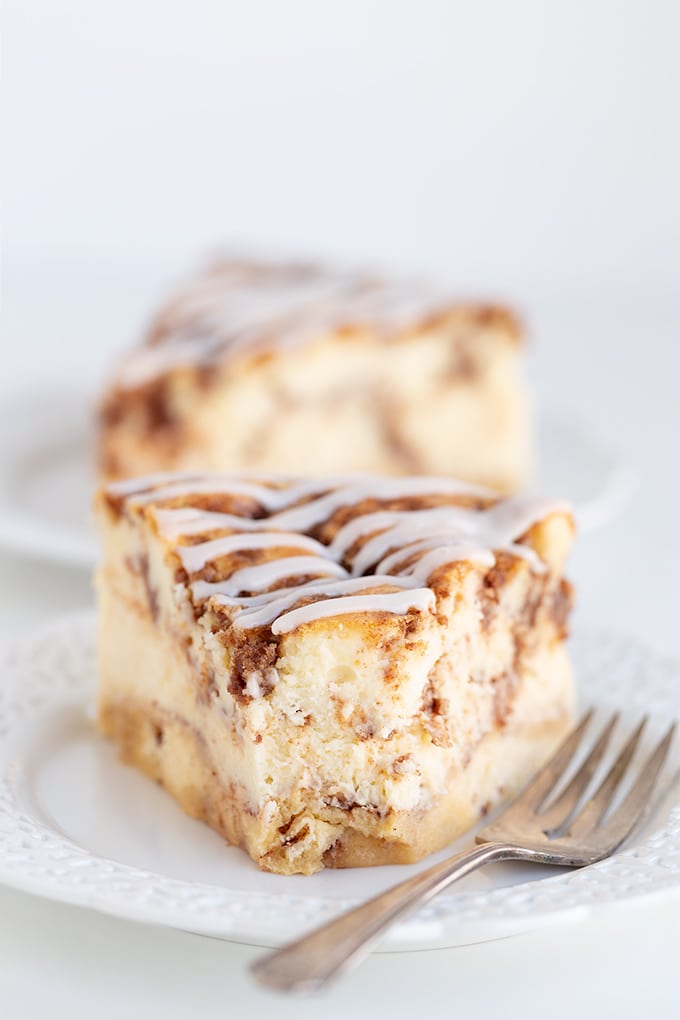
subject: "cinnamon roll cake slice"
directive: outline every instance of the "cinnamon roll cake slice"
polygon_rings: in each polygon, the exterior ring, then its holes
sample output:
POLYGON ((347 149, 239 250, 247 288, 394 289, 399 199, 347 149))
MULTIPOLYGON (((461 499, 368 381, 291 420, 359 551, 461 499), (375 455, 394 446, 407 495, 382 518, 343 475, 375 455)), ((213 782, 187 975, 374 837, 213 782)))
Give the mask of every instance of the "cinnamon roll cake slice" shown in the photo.
POLYGON ((222 260, 188 281, 159 312, 143 343, 122 359, 107 387, 100 406, 99 469, 106 480, 160 470, 274 471, 301 475, 351 471, 456 476, 507 492, 517 491, 527 479, 532 459, 533 427, 524 375, 521 328, 510 310, 490 304, 463 302, 428 284, 296 263, 222 260))
POLYGON ((123 757, 163 785, 182 807, 246 851, 261 869, 282 873, 312 873, 322 868, 410 862, 446 845, 501 801, 510 798, 552 751, 573 720, 574 692, 565 641, 571 591, 562 571, 574 530, 568 506, 530 498, 505 498, 449 478, 352 475, 311 479, 163 473, 103 487, 96 498, 105 551, 97 578, 99 610, 99 725, 119 746, 123 757))

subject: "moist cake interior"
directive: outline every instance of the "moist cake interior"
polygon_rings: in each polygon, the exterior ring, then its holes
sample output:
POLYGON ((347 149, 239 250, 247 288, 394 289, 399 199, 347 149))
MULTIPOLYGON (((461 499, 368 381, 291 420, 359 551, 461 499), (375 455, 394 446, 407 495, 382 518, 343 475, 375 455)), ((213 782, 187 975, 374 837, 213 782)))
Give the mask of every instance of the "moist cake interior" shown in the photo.
POLYGON ((160 475, 104 487, 97 500, 105 550, 97 581, 99 612, 99 726, 120 745, 123 757, 163 784, 185 809, 246 850, 261 869, 283 873, 308 873, 324 868, 413 861, 447 844, 520 786, 554 748, 573 719, 574 693, 564 640, 572 590, 561 574, 574 529, 567 507, 537 499, 508 499, 450 479, 349 476, 309 480, 196 474, 160 475))

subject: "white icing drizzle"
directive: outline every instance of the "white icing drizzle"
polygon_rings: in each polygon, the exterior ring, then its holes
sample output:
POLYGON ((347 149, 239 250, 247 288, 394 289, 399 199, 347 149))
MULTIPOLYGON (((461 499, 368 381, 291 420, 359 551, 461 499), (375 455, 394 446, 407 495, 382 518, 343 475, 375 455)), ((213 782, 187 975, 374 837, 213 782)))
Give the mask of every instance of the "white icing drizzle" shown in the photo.
POLYGON ((482 498, 492 498, 495 494, 488 490, 451 479, 420 477, 378 477, 366 476, 354 485, 335 489, 315 501, 277 513, 270 521, 281 527, 305 531, 328 519, 334 512, 343 507, 355 504, 367 498, 383 500, 429 495, 472 495, 482 498))
POLYGON ((450 297, 419 281, 389 281, 365 274, 332 271, 323 267, 274 264, 222 263, 194 279, 162 310, 152 329, 149 343, 127 355, 120 365, 117 382, 123 388, 139 387, 175 368, 204 364, 224 355, 236 355, 256 349, 287 349, 345 326, 369 326, 390 332, 405 330, 420 323, 438 311, 453 304, 450 297))
MULTIPOLYGON (((191 494, 196 491, 189 482, 196 481, 200 482, 208 480, 220 483, 225 482, 240 483, 244 482, 261 483, 272 485, 287 486, 297 481, 284 474, 260 472, 249 475, 246 471, 235 474, 227 472, 212 472, 208 475, 205 471, 165 471, 151 473, 109 483, 106 487, 107 492, 125 497, 170 484, 182 484, 182 494, 191 494)), ((357 475, 339 476, 342 480, 337 483, 342 484, 349 479, 360 477, 357 475)), ((328 486, 332 488, 333 480, 328 479, 328 486)), ((320 480, 316 480, 316 485, 319 485, 320 480)))
MULTIPOLYGON (((269 520, 250 519, 226 514, 220 515, 228 528, 232 519, 237 520, 239 527, 256 530, 273 526, 282 529, 305 531, 326 520, 338 509, 369 497, 379 500, 425 495, 470 495, 477 498, 495 498, 491 490, 456 480, 422 476, 414 478, 384 477, 356 474, 306 479, 286 486, 284 478, 259 475, 251 480, 244 476, 159 473, 109 485, 106 490, 115 495, 127 496, 134 505, 147 505, 166 500, 204 494, 223 494, 250 497, 270 513, 269 520), (299 506, 294 505, 310 496, 317 497, 299 506)), ((168 527, 168 538, 210 530, 216 518, 213 512, 194 507, 165 508, 155 507, 154 512, 161 528, 168 527), (191 530, 179 530, 176 526, 192 520, 191 530)), ((362 525, 356 525, 359 536, 362 525)), ((352 543, 353 539, 346 544, 347 549, 352 543)))
POLYGON ((179 508, 154 508, 154 515, 161 533, 166 538, 186 537, 222 529, 246 531, 257 531, 262 529, 263 525, 267 525, 268 521, 247 518, 232 514, 210 511, 204 511, 193 507, 179 508))
POLYGON ((440 507, 426 510, 414 511, 377 511, 362 515, 351 520, 339 530, 329 547, 330 553, 342 558, 357 540, 375 532, 382 532, 404 522, 409 522, 415 527, 422 522, 423 526, 440 522, 447 523, 452 516, 453 507, 440 507))
POLYGON ((441 548, 442 544, 450 535, 436 531, 430 533, 428 537, 404 544, 381 560, 375 567, 376 573, 389 574, 400 564, 414 555, 435 548, 441 548))
POLYGON ((276 505, 275 490, 247 481, 216 478, 207 480, 203 477, 193 482, 183 482, 165 485, 145 492, 134 492, 130 498, 134 505, 145 505, 169 499, 206 494, 221 494, 237 496, 244 496, 252 499, 268 508, 272 505, 276 505))
MULTIPOLYGON (((219 605, 234 607, 252 607, 261 606, 271 601, 273 597, 296 593, 296 598, 300 598, 300 585, 288 588, 280 588, 273 592, 267 591, 255 595, 234 597, 225 593, 225 580, 212 582, 200 581, 194 582, 189 586, 193 600, 198 602, 213 598, 219 605)), ((303 590, 307 591, 309 585, 305 585, 303 590)))
POLYGON ((317 602, 295 609, 278 617, 271 625, 272 632, 276 635, 286 633, 301 625, 318 619, 354 613, 383 612, 394 614, 403 614, 412 609, 426 611, 433 606, 435 599, 434 592, 428 588, 418 588, 401 592, 369 595, 349 596, 317 602))
POLYGON ((425 584, 436 569, 457 562, 475 562, 487 567, 493 567, 495 563, 495 557, 491 551, 458 543, 446 546, 440 546, 421 557, 406 569, 406 574, 418 580, 420 584, 425 584))
MULTIPOLYGON (((285 611, 307 596, 324 596, 334 600, 341 596, 352 594, 358 592, 369 592, 379 587, 410 589, 415 587, 414 581, 410 578, 399 576, 375 576, 335 581, 316 581, 300 587, 281 589, 246 598, 237 598, 221 593, 212 593, 201 587, 198 598, 204 593, 208 596, 212 596, 217 604, 238 609, 234 618, 234 625, 240 628, 251 628, 270 624, 285 611)), ((196 598, 198 584, 193 586, 192 592, 196 598)))
POLYGON ((209 562, 237 551, 268 548, 295 549, 304 549, 331 562, 326 555, 326 547, 317 541, 305 535, 281 531, 277 532, 237 533, 194 545, 178 547, 177 553, 185 569, 190 573, 200 570, 209 562))
POLYGON ((478 524, 478 534, 488 533, 500 536, 503 544, 524 535, 533 525, 550 513, 572 513, 569 504, 563 501, 548 500, 537 497, 520 497, 502 500, 481 512, 483 520, 478 524))
MULTIPOLYGON (((469 545, 470 533, 464 523, 470 520, 471 514, 478 515, 478 511, 463 511, 464 519, 455 513, 455 508, 448 507, 430 510, 398 512, 395 516, 393 525, 384 527, 373 537, 366 541, 354 558, 353 563, 353 573, 358 574, 365 572, 392 549, 399 547, 422 536, 424 538, 435 534, 443 540, 456 538, 469 545)), ((367 534, 377 529, 370 527, 367 534)))
MULTIPOLYGON (((195 472, 182 472, 164 471, 126 479, 108 484, 106 492, 123 497, 173 482, 197 480, 205 477, 203 473, 195 472)), ((187 491, 192 491, 190 485, 187 491)))
MULTIPOLYGON (((302 588, 298 583, 292 588, 278 588, 272 592, 263 592, 259 595, 241 596, 237 599, 220 591, 224 582, 218 581, 196 580, 191 586, 192 598, 199 603, 212 598, 220 606, 227 606, 242 610, 278 604, 283 608, 294 605, 307 595, 322 595, 327 596, 342 595, 354 592, 364 592, 389 585, 393 588, 414 588, 415 582, 411 577, 371 574, 371 577, 353 577, 346 580, 312 580, 302 588)), ((280 608, 271 616, 272 621, 280 608)))
POLYGON ((160 532, 171 540, 227 528, 232 533, 175 549, 185 569, 192 574, 217 558, 246 549, 280 549, 281 556, 237 570, 219 582, 195 581, 190 587, 194 601, 206 600, 233 609, 233 626, 247 628, 271 625, 273 634, 284 634, 298 626, 329 616, 378 611, 400 614, 414 608, 425 611, 433 605, 435 594, 427 585, 435 569, 463 560, 488 568, 495 564, 495 551, 526 559, 536 572, 547 569, 534 550, 516 541, 551 512, 569 512, 568 505, 535 498, 504 499, 483 510, 450 505, 412 510, 376 510, 358 515, 340 528, 328 546, 303 533, 328 520, 338 509, 370 499, 380 502, 417 496, 472 494, 481 498, 491 496, 488 491, 446 478, 391 478, 355 475, 287 482, 283 479, 195 475, 177 476, 164 473, 109 486, 109 491, 125 496, 134 504, 143 506, 171 498, 190 498, 195 494, 222 493, 252 497, 269 515, 258 520, 189 506, 170 508, 151 506, 160 532), (272 584, 304 574, 314 578, 305 584, 271 590, 272 584), (351 559, 351 577, 341 563, 358 540, 363 544, 351 559), (307 597, 317 598, 305 606, 296 605, 307 597), (400 570, 400 564, 415 556, 414 560, 400 570), (239 597, 240 591, 258 593, 239 597), (392 589, 376 593, 377 587, 392 589))
MULTIPOLYGON (((427 510, 394 512, 390 527, 390 514, 368 514, 360 518, 356 530, 368 534, 376 530, 376 525, 383 527, 379 533, 365 542, 353 560, 352 574, 362 574, 376 564, 376 569, 387 570, 385 559, 390 550, 402 549, 422 535, 425 540, 435 529, 435 536, 440 538, 439 547, 447 546, 451 554, 451 561, 472 558, 480 562, 489 562, 485 555, 499 550, 527 559, 538 570, 544 569, 542 562, 532 548, 514 542, 538 520, 550 512, 567 509, 565 505, 538 499, 516 499, 503 501, 487 509, 473 510, 460 507, 439 507, 427 510), (454 555, 456 548, 460 549, 460 555, 454 555)), ((339 548, 343 549, 347 540, 347 534, 340 539, 339 548)), ((347 529, 351 539, 354 533, 349 528, 340 530, 336 539, 347 529)))
MULTIPOLYGON (((287 485, 281 485, 282 479, 259 476, 250 479, 246 477, 216 474, 208 478, 204 475, 192 475, 175 483, 171 474, 169 478, 170 483, 154 487, 154 481, 146 486, 144 478, 128 483, 114 483, 108 490, 115 493, 114 486, 128 484, 136 486, 128 493, 132 502, 139 505, 146 505, 165 500, 203 494, 226 494, 246 496, 256 501, 270 513, 274 514, 310 496, 321 494, 333 495, 344 491, 349 501, 355 489, 348 486, 365 486, 374 476, 356 474, 322 478, 311 478, 287 485), (261 484, 269 480, 272 484, 261 484)), ((445 480, 449 487, 444 491, 457 493, 472 491, 492 495, 488 490, 480 490, 457 482, 454 489, 450 480, 445 480)), ((321 500, 315 500, 309 506, 316 506, 321 500)), ((152 479, 157 476, 146 476, 152 479)))
POLYGON ((347 577, 347 573, 342 566, 326 558, 309 555, 296 557, 284 557, 253 566, 242 568, 233 573, 216 587, 215 592, 233 597, 241 591, 263 591, 283 579, 302 575, 347 577))

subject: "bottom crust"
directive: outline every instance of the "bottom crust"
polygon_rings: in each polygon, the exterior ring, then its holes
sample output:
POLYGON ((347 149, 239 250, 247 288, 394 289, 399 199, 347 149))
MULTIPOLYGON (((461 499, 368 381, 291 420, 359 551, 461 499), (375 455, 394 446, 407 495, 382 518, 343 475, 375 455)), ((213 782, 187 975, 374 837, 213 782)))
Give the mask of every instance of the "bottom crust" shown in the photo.
POLYGON ((168 790, 188 815, 206 822, 230 843, 245 848, 263 870, 285 874, 312 873, 323 867, 339 868, 411 863, 446 846, 499 804, 514 796, 552 753, 569 728, 572 716, 566 712, 536 728, 499 728, 486 736, 474 751, 464 771, 452 777, 450 792, 443 796, 425 813, 393 812, 382 818, 362 807, 349 811, 310 804, 287 833, 271 827, 250 806, 244 789, 236 783, 225 786, 199 732, 179 716, 164 711, 157 703, 134 702, 100 702, 99 723, 102 732, 118 744, 123 760, 138 767, 168 790), (301 853, 293 853, 297 841, 301 853))

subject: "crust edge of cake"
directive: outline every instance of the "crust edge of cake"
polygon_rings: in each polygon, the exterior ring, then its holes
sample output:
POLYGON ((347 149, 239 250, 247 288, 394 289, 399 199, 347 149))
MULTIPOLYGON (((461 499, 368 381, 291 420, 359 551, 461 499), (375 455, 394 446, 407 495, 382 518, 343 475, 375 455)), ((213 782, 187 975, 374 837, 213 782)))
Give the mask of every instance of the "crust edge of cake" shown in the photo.
POLYGON ((475 790, 475 796, 466 796, 461 791, 461 777, 457 775, 452 794, 442 795, 427 815, 401 813, 381 819, 382 834, 376 835, 363 831, 355 816, 352 825, 341 823, 341 810, 332 808, 302 819, 288 840, 283 833, 279 846, 263 846, 259 819, 247 805, 247 796, 234 784, 229 790, 220 783, 206 750, 195 733, 182 722, 149 710, 149 706, 107 702, 99 705, 98 726, 101 733, 116 743, 122 762, 136 767, 170 793, 186 815, 207 824, 229 844, 246 851, 261 870, 283 875, 315 873, 324 868, 332 869, 414 863, 442 849, 480 822, 487 814, 519 792, 529 776, 549 758, 574 721, 570 707, 544 724, 516 730, 497 729, 486 735, 468 765, 464 779, 464 791, 475 790), (159 730, 163 733, 162 741, 182 742, 194 765, 192 781, 175 779, 159 752, 159 730), (310 822, 320 825, 323 835, 333 834, 319 853, 312 843, 300 857, 290 857, 290 849, 301 836, 300 826, 310 822), (495 775, 500 762, 509 752, 518 758, 515 770, 495 775), (398 821, 398 837, 389 839, 394 823, 398 821))

